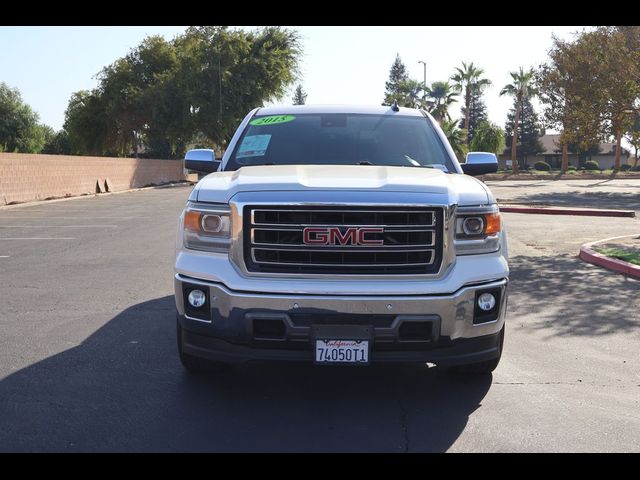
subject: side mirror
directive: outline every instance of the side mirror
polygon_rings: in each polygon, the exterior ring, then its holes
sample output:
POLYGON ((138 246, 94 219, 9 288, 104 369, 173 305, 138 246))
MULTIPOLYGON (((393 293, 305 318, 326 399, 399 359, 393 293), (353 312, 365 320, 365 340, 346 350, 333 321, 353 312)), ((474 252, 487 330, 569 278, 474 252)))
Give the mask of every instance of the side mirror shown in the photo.
POLYGON ((216 160, 214 150, 210 149, 194 149, 188 151, 185 156, 184 167, 188 170, 194 171, 200 173, 206 174, 218 171, 220 164, 220 160, 216 160))
POLYGON ((490 173, 495 173, 498 169, 498 162, 495 154, 487 152, 469 152, 466 157, 466 162, 461 164, 464 173, 468 175, 475 176, 490 173))

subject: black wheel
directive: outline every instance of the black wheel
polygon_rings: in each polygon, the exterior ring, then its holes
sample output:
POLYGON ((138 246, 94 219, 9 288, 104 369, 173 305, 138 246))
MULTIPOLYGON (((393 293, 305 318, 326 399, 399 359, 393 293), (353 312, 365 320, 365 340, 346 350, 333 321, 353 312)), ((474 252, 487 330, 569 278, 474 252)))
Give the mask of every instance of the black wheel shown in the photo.
POLYGON ((198 373, 219 372, 226 370, 231 367, 229 364, 222 362, 210 360, 194 356, 183 352, 182 347, 182 328, 178 321, 177 326, 177 340, 179 357, 183 366, 188 372, 196 374, 198 373))
POLYGON ((454 366, 449 368, 449 371, 460 374, 475 374, 479 375, 484 374, 488 374, 494 371, 497 367, 501 359, 504 341, 504 334, 505 328, 504 325, 500 333, 500 348, 498 357, 487 361, 470 364, 460 365, 454 366))

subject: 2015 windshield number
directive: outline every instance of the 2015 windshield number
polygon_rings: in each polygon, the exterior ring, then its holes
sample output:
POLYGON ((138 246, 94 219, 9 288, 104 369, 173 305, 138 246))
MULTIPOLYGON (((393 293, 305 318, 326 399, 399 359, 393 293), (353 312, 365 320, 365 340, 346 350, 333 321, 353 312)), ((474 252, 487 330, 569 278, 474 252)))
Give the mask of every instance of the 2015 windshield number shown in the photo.
POLYGON ((277 115, 275 116, 271 116, 258 118, 253 120, 248 123, 251 125, 257 126, 266 125, 271 125, 290 122, 294 120, 296 116, 290 115, 277 115))

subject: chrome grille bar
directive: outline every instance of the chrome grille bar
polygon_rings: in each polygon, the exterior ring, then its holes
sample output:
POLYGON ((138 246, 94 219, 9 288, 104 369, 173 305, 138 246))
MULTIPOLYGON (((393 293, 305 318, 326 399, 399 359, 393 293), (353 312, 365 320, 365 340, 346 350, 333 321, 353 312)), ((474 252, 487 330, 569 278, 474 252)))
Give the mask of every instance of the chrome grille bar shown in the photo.
POLYGON ((245 206, 244 219, 244 241, 245 261, 248 271, 283 273, 390 274, 426 274, 438 272, 442 261, 443 227, 444 208, 440 207, 414 207, 395 209, 391 207, 334 207, 330 208, 309 206, 292 208, 284 206, 257 207, 245 206), (316 229, 326 228, 345 236, 346 229, 381 228, 383 232, 367 232, 367 241, 382 241, 383 245, 351 244, 356 242, 352 237, 333 244, 319 245, 305 244, 303 231, 308 227, 316 229))

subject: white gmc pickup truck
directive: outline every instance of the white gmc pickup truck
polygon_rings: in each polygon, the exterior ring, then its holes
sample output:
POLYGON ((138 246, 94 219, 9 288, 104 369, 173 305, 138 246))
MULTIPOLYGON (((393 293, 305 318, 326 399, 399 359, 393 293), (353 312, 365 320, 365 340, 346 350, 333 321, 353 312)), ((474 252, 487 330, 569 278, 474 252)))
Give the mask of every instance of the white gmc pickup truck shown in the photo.
POLYGON ((465 372, 486 373, 496 368, 502 353, 508 280, 507 243, 495 198, 484 184, 471 176, 497 170, 495 154, 471 152, 460 165, 440 127, 427 112, 393 106, 362 107, 346 106, 300 106, 257 108, 244 117, 220 162, 211 150, 190 150, 185 157, 185 168, 207 174, 194 188, 178 224, 175 270, 178 348, 181 361, 189 371, 205 371, 248 360, 304 361, 319 364, 367 365, 373 362, 428 362, 465 372))

